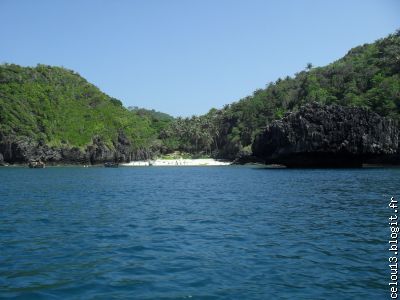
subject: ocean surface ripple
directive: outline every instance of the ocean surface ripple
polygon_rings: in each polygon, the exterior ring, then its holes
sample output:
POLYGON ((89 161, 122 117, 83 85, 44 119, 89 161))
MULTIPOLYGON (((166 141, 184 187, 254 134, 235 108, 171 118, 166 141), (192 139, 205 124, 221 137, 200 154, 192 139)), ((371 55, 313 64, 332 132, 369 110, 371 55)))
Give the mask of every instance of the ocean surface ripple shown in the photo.
POLYGON ((64 167, 35 170, 23 168, 0 168, 0 298, 15 299, 383 299, 389 297, 388 241, 390 234, 388 224, 390 213, 387 206, 391 196, 400 191, 400 169, 347 169, 333 170, 269 169, 250 167, 229 166, 225 167, 147 167, 110 169, 64 167))

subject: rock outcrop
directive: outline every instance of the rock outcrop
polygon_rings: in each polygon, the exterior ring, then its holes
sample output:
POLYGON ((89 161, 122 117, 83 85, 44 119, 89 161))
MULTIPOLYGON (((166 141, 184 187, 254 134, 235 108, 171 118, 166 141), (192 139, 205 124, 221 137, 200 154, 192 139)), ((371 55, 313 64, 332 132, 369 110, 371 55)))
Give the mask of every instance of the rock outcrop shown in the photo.
POLYGON ((121 131, 115 141, 110 145, 106 144, 100 137, 94 137, 91 144, 83 148, 65 146, 57 147, 47 145, 44 141, 35 141, 34 139, 27 137, 4 136, 0 134, 0 164, 9 163, 23 164, 33 160, 42 161, 48 164, 99 164, 110 161, 121 162, 128 162, 132 160, 148 159, 154 155, 150 149, 135 149, 128 138, 121 131))
POLYGON ((262 159, 268 164, 281 164, 291 167, 341 167, 360 166, 365 163, 386 164, 400 164, 399 145, 399 127, 395 121, 382 117, 377 114, 366 109, 353 107, 344 107, 336 105, 325 106, 317 103, 313 103, 304 106, 297 112, 287 114, 283 119, 271 123, 261 134, 256 137, 252 147, 253 154, 262 159))

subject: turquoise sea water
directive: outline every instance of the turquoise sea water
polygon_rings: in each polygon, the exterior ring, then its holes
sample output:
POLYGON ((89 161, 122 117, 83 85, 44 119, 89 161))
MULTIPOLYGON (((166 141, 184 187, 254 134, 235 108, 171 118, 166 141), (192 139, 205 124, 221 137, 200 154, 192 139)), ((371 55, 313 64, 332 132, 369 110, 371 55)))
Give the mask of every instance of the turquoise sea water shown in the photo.
POLYGON ((294 170, 231 167, 208 167, 79 168, 70 167, 38 169, 16 168, 0 168, 0 298, 21 299, 384 299, 389 298, 388 240, 389 236, 388 218, 391 212, 387 206, 390 197, 400 193, 400 169, 386 169, 294 170))

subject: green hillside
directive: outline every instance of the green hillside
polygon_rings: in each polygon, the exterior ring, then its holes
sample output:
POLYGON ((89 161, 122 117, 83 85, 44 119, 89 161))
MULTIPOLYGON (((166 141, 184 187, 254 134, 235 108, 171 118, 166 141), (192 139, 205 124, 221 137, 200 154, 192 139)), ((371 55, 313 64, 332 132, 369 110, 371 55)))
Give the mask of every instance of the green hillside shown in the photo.
POLYGON ((136 111, 131 111, 123 107, 121 101, 110 97, 88 82, 77 73, 60 67, 53 67, 42 65, 34 67, 23 67, 12 64, 0 65, 0 136, 26 136, 38 141, 44 141, 48 146, 67 147, 82 147, 91 144, 93 138, 98 137, 107 144, 112 145, 112 141, 116 139, 119 132, 123 132, 137 148, 147 147, 157 139, 159 131, 166 126, 172 119, 159 118, 155 115, 146 114, 136 111))
POLYGON ((366 44, 352 49, 342 58, 324 67, 313 67, 311 63, 303 70, 298 73, 293 77, 279 78, 273 83, 269 83, 265 89, 256 90, 252 95, 226 106, 220 110, 212 110, 205 116, 175 120, 163 133, 164 143, 173 148, 195 152, 212 153, 216 156, 228 158, 234 158, 243 154, 249 154, 251 144, 256 134, 273 120, 281 118, 287 111, 295 111, 304 104, 315 101, 326 104, 338 104, 346 106, 357 106, 366 107, 384 116, 388 116, 395 119, 400 119, 400 33, 399 31, 371 44, 366 44))
MULTIPOLYGON (((14 137, 27 137, 37 142, 57 149, 77 147, 89 155, 98 157, 94 161, 111 158, 111 154, 107 151, 114 151, 124 154, 125 159, 136 157, 149 157, 152 153, 182 151, 198 156, 207 155, 231 159, 245 155, 251 154, 251 145, 256 135, 272 121, 281 118, 286 112, 298 110, 300 106, 314 101, 326 104, 335 104, 366 107, 382 115, 400 120, 400 33, 397 32, 375 42, 351 49, 344 57, 324 67, 313 67, 311 63, 293 77, 287 77, 268 84, 266 88, 257 90, 252 95, 219 109, 211 109, 206 115, 175 119, 165 113, 134 107, 124 108, 121 102, 103 93, 75 72, 59 67, 40 65, 33 67, 23 67, 11 64, 0 65, 0 150, 8 153, 14 137), (100 152, 96 148, 88 149, 94 138, 101 141, 100 152), (123 147, 116 149, 121 142, 123 147)), ((26 160, 36 146, 30 145, 30 151, 19 151, 27 154, 20 161, 26 160)), ((16 145, 26 148, 25 142, 16 141, 16 145)), ((15 159, 8 154, 10 162, 15 159)))

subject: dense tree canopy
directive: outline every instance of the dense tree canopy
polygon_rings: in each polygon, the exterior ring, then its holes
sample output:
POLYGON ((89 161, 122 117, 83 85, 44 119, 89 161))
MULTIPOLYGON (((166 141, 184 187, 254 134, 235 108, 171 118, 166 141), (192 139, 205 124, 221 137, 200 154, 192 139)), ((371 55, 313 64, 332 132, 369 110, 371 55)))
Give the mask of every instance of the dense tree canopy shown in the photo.
POLYGON ((152 111, 136 109, 131 111, 123 107, 121 101, 108 96, 74 72, 60 67, 52 67, 44 65, 38 65, 34 67, 23 67, 12 64, 0 65, 0 136, 27 136, 53 146, 72 146, 83 147, 91 143, 94 137, 98 137, 107 143, 111 145, 121 131, 131 140, 134 147, 143 148, 153 144, 158 137, 159 132, 170 122, 172 117, 152 111))
POLYGON ((266 88, 256 90, 252 95, 226 106, 220 110, 212 110, 204 116, 176 120, 164 131, 163 138, 168 147, 195 152, 200 151, 210 153, 221 157, 232 158, 248 152, 255 135, 263 128, 272 121, 283 116, 287 111, 295 111, 304 104, 315 101, 326 104, 338 104, 346 106, 357 106, 366 107, 384 116, 388 116, 395 119, 400 119, 400 33, 396 32, 371 44, 367 44, 351 49, 343 58, 324 67, 315 67, 310 63, 306 64, 306 69, 296 74, 294 78, 287 77, 268 84, 266 88))
POLYGON ((0 138, 6 136, 28 136, 52 146, 84 147, 90 144, 94 137, 99 137, 106 143, 113 144, 121 130, 138 149, 150 148, 165 153, 178 150, 197 155, 211 155, 216 157, 233 158, 250 153, 251 145, 256 134, 272 121, 282 117, 287 111, 297 111, 303 104, 315 101, 326 104, 338 104, 346 106, 359 106, 366 107, 384 116, 400 120, 400 34, 398 32, 375 42, 351 49, 344 57, 324 67, 316 67, 307 62, 304 70, 291 77, 281 78, 261 89, 256 90, 252 95, 219 109, 211 109, 206 115, 174 119, 167 114, 135 107, 124 108, 121 102, 103 93, 96 87, 74 72, 63 68, 40 65, 32 68, 9 64, 0 65, 0 138))

